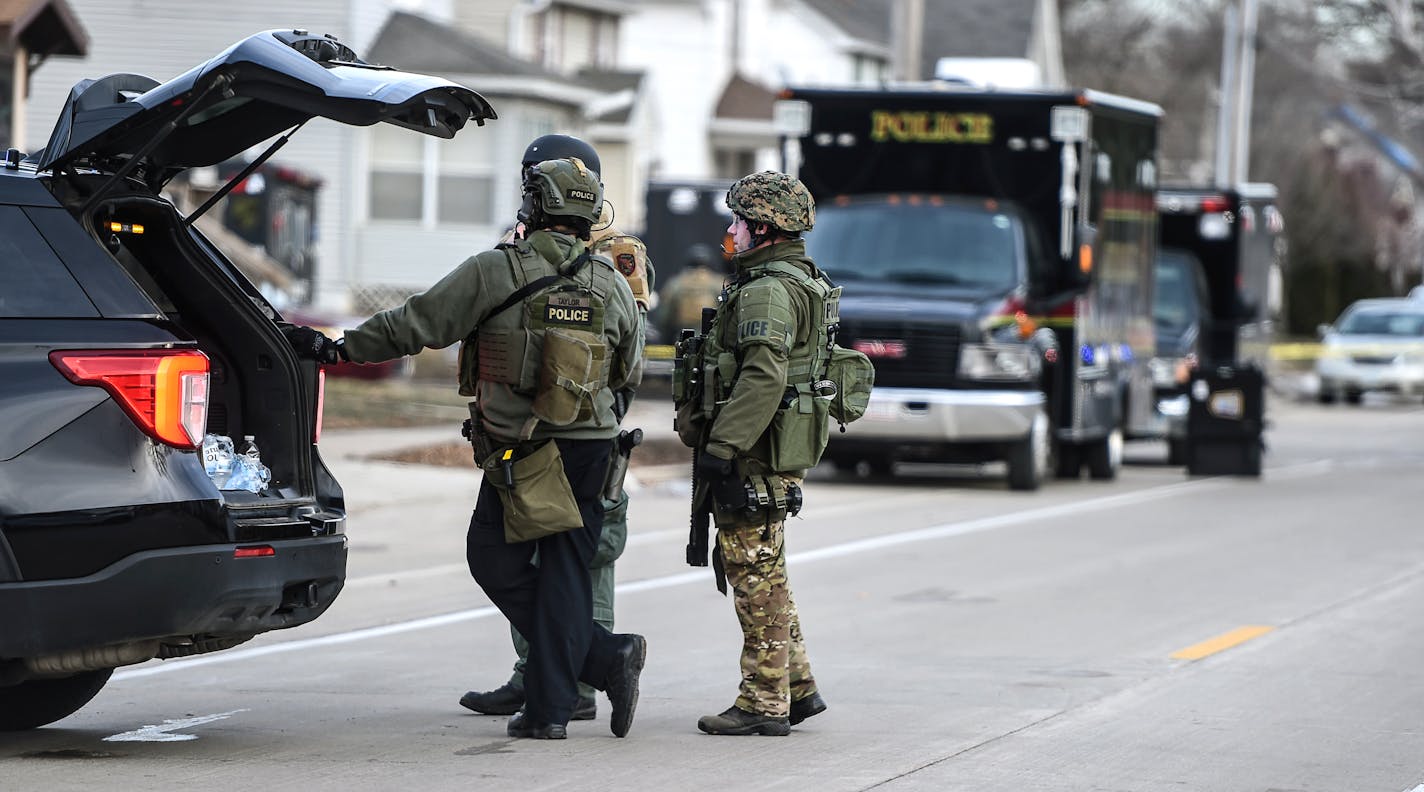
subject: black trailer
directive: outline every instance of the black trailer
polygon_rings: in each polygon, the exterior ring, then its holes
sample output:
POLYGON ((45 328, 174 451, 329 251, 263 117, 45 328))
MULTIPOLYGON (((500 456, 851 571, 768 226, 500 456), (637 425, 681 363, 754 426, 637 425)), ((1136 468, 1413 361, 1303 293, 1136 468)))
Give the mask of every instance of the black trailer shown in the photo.
POLYGON ((817 223, 807 238, 812 257, 842 285, 840 343, 870 354, 877 367, 877 383, 866 417, 832 439, 826 455, 838 466, 883 469, 900 460, 966 462, 1007 461, 1010 487, 1035 490, 1048 470, 1075 479, 1085 465, 1093 478, 1112 479, 1120 466, 1122 438, 1151 417, 1151 381, 1146 367, 1154 348, 1150 270, 1157 245, 1155 204, 1158 107, 1147 103, 1090 91, 983 91, 932 85, 889 89, 790 89, 781 117, 805 119, 804 132, 787 140, 787 163, 817 198, 817 223))
MULTIPOLYGON (((1164 185, 1158 196, 1162 266, 1177 260, 1199 270, 1205 293, 1196 313, 1199 321, 1184 328, 1192 343, 1175 342, 1159 323, 1159 350, 1152 364, 1156 377, 1158 422, 1165 426, 1169 445, 1169 462, 1186 464, 1191 473, 1234 473, 1254 476, 1260 474, 1265 388, 1270 372, 1270 347, 1283 305, 1284 225, 1273 184, 1246 184, 1227 189, 1185 185, 1164 185)), ((1162 294, 1158 310, 1173 311, 1162 294)))

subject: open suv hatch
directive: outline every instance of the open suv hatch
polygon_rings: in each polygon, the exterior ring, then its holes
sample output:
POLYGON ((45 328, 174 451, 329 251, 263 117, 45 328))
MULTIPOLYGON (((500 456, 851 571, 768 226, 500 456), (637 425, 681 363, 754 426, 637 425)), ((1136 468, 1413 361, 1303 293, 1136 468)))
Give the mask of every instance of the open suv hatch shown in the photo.
POLYGON ((496 115, 481 95, 443 79, 364 64, 337 41, 299 31, 269 31, 248 38, 164 85, 136 75, 116 75, 76 85, 46 147, 24 163, 11 151, 0 170, 0 468, 0 730, 29 729, 66 717, 93 698, 117 666, 230 648, 262 632, 305 624, 325 612, 343 586, 346 560, 344 495, 318 454, 321 374, 314 363, 297 359, 277 327, 281 318, 247 279, 159 191, 186 168, 215 164, 318 116, 353 125, 389 123, 443 138, 496 115), (219 490, 206 472, 199 450, 204 435, 255 436, 272 480, 261 492, 219 490))

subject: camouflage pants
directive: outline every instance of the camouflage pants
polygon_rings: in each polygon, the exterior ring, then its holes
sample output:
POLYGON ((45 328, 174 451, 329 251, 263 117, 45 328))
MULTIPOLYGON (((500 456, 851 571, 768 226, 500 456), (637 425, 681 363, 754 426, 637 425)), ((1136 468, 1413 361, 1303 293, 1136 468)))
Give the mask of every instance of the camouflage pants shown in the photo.
POLYGON ((787 717, 791 700, 800 700, 816 691, 801 632, 799 619, 787 578, 784 545, 784 520, 776 520, 769 526, 761 519, 728 521, 719 518, 718 542, 744 639, 741 657, 741 682, 736 706, 744 710, 776 717, 787 717))

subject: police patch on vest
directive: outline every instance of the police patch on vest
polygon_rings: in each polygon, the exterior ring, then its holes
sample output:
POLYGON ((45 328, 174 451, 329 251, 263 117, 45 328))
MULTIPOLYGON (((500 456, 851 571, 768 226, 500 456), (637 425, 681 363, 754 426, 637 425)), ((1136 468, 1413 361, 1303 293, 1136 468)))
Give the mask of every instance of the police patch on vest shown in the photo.
POLYGON ((615 264, 619 272, 626 277, 631 276, 636 272, 636 265, 635 254, 631 253, 618 253, 615 258, 615 264))
POLYGON ((554 325, 589 328, 593 323, 593 311, 589 296, 569 296, 551 295, 544 309, 544 321, 546 325, 554 325))

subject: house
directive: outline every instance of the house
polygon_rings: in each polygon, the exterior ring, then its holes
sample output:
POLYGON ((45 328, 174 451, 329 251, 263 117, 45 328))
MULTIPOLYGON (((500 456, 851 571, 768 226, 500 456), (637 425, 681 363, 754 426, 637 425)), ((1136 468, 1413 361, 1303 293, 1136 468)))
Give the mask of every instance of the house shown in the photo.
MULTIPOLYGON (((160 81, 168 81, 253 33, 286 25, 335 35, 363 54, 394 3, 390 0, 306 0, 298 10, 289 3, 261 0, 238 3, 194 2, 190 0, 66 0, 76 16, 83 19, 90 34, 86 59, 53 59, 32 76, 25 129, 28 150, 44 146, 70 88, 78 81, 118 72, 139 73, 160 81)), ((353 128, 316 118, 305 126, 278 155, 276 162, 289 162, 322 180, 316 211, 317 233, 316 297, 325 307, 347 309, 347 286, 354 268, 364 260, 354 229, 366 210, 355 202, 366 193, 356 187, 364 171, 353 154, 366 148, 364 141, 370 130, 353 128)))
POLYGON ((88 37, 76 14, 64 0, 0 0, 0 134, 4 137, 0 149, 10 148, 27 149, 26 130, 26 112, 32 73, 51 56, 84 56, 88 49, 88 37))

